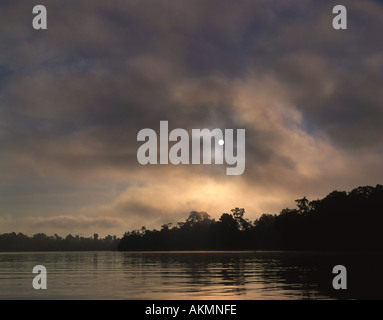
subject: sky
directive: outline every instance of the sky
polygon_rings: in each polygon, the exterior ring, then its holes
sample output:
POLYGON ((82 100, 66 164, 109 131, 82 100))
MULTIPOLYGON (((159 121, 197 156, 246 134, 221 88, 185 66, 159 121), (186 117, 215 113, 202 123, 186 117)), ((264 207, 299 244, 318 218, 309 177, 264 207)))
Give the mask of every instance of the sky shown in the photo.
POLYGON ((48 10, 48 30, 32 29, 33 3, 19 0, 1 0, 0 8, 0 233, 12 232, 58 234, 100 235, 115 234, 120 237, 127 231, 143 227, 159 229, 163 223, 185 221, 190 211, 205 211, 215 218, 235 207, 245 208, 247 218, 254 220, 264 213, 278 214, 283 208, 296 206, 294 200, 305 196, 311 200, 321 198, 334 190, 350 191, 356 187, 383 183, 383 22, 383 5, 381 1, 251 0, 144 0, 48 0, 38 1, 48 10), (196 128, 246 129, 246 170, 241 176, 227 176, 224 165, 140 165, 137 160, 137 150, 142 143, 137 141, 137 132, 146 127, 159 132, 160 120, 168 121, 170 129, 183 128, 189 131, 196 128), (348 15, 348 30, 334 30, 332 8, 338 4, 346 5, 348 15))

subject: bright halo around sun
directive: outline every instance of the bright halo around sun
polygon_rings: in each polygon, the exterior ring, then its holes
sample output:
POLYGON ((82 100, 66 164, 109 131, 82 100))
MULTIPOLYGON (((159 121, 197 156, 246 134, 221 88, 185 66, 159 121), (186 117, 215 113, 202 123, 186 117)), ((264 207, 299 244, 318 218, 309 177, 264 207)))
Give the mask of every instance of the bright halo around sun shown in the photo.
POLYGON ((222 139, 218 141, 218 144, 221 146, 225 145, 224 144, 224 139, 223 141, 222 139))

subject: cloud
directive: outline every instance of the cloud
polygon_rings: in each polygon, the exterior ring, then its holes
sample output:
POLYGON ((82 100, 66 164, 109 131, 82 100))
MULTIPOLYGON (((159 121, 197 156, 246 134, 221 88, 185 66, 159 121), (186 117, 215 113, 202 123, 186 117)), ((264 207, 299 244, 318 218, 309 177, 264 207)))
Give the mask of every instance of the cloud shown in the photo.
POLYGON ((276 213, 284 207, 294 205, 294 199, 304 196, 319 198, 334 189, 350 189, 358 185, 381 183, 383 108, 382 110, 383 61, 381 36, 383 9, 381 3, 374 1, 348 3, 349 30, 337 33, 332 27, 332 2, 244 0, 237 2, 223 0, 201 1, 115 1, 112 5, 105 1, 52 1, 46 2, 49 17, 47 32, 35 32, 27 22, 32 18, 30 3, 6 2, 1 3, 3 16, 0 39, 6 49, 0 52, 0 190, 7 200, 0 207, 0 215, 8 214, 16 222, 2 229, 22 227, 25 222, 14 217, 31 218, 30 228, 60 230, 103 228, 119 233, 139 226, 156 227, 165 222, 184 220, 190 211, 208 211, 214 218, 236 206, 245 207, 252 220, 264 212, 276 213), (137 132, 145 127, 158 130, 160 120, 168 120, 170 128, 234 128, 246 128, 246 170, 243 176, 227 177, 223 166, 142 166, 137 163, 137 132))
POLYGON ((121 219, 118 219, 114 217, 97 217, 75 216, 57 216, 53 217, 43 218, 38 217, 30 218, 26 218, 25 221, 26 223, 30 223, 33 227, 47 229, 61 229, 63 230, 74 229, 87 231, 91 229, 97 228, 108 229, 117 227, 121 223, 121 219))

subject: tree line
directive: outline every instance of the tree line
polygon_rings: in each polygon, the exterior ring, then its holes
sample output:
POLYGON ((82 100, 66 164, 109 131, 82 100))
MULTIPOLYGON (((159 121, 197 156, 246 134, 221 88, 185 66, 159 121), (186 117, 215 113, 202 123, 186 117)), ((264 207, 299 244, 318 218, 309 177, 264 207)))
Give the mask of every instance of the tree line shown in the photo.
POLYGON ((296 208, 291 209, 285 208, 278 214, 263 213, 256 221, 251 221, 245 217, 245 208, 234 208, 228 213, 223 213, 218 220, 212 219, 208 213, 192 211, 186 220, 175 224, 169 223, 162 225, 160 230, 148 230, 144 227, 139 230, 134 230, 125 233, 121 239, 110 235, 100 239, 96 233, 92 239, 69 234, 64 238, 58 235, 48 236, 43 233, 38 233, 30 237, 21 233, 10 233, 0 234, 0 251, 81 251, 114 250, 128 251, 153 250, 317 250, 350 251, 382 251, 383 235, 382 229, 383 223, 383 185, 376 185, 376 187, 366 186, 356 188, 350 192, 340 191, 333 191, 322 199, 310 201, 305 197, 296 200, 296 208))
POLYGON ((162 225, 160 230, 148 230, 144 227, 125 233, 116 249, 123 251, 156 250, 319 250, 342 251, 382 251, 383 235, 383 185, 376 185, 376 187, 366 186, 355 188, 351 192, 339 191, 333 191, 322 199, 310 201, 305 197, 296 200, 296 208, 291 209, 285 208, 278 214, 263 213, 255 222, 245 219, 245 208, 233 208, 230 213, 223 213, 218 220, 212 219, 208 213, 192 211, 187 219, 174 225, 170 223, 162 225))
POLYGON ((99 238, 98 234, 94 234, 93 238, 87 238, 76 235, 74 236, 70 234, 64 238, 56 234, 53 236, 48 236, 43 233, 38 233, 30 237, 22 233, 17 233, 14 232, 10 233, 0 234, 0 251, 93 251, 116 250, 118 244, 120 240, 115 235, 113 236, 109 235, 103 238, 99 238))

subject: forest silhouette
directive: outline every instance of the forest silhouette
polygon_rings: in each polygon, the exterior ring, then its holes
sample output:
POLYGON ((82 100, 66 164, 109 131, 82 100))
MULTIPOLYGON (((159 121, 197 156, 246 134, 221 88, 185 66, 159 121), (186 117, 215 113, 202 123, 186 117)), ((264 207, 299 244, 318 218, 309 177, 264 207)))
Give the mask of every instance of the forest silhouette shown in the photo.
POLYGON ((43 233, 39 233, 29 237, 21 233, 10 233, 0 234, 0 251, 84 251, 109 250, 132 251, 154 251, 219 250, 276 250, 345 251, 382 252, 383 234, 382 230, 383 220, 383 185, 376 185, 376 187, 366 186, 356 188, 350 192, 340 191, 333 191, 322 199, 310 201, 305 197, 296 200, 296 209, 285 208, 278 214, 262 214, 257 220, 251 221, 245 217, 245 208, 233 208, 230 213, 223 213, 218 220, 212 219, 208 213, 192 211, 187 219, 174 225, 170 223, 162 225, 160 230, 148 230, 144 227, 139 230, 134 230, 125 233, 121 239, 109 235, 100 240, 97 234, 92 238, 68 235, 64 238, 57 235, 48 236, 43 233))
POLYGON ((115 236, 109 235, 103 238, 99 238, 98 234, 94 234, 93 238, 87 238, 69 234, 65 238, 56 234, 53 236, 48 236, 43 233, 38 233, 30 237, 21 233, 10 233, 0 234, 0 251, 7 252, 13 251, 17 252, 24 251, 28 252, 29 251, 106 251, 115 250, 120 240, 115 236))
POLYGON ((321 200, 309 201, 306 197, 296 200, 297 207, 293 209, 285 208, 278 214, 263 214, 253 222, 245 218, 245 208, 233 208, 230 213, 223 213, 217 222, 205 212, 192 211, 186 221, 177 223, 174 227, 171 223, 162 225, 161 230, 148 230, 144 227, 140 230, 135 230, 125 233, 117 248, 122 251, 169 250, 306 250, 317 251, 321 250, 332 251, 382 251, 383 235, 382 231, 383 215, 383 185, 376 185, 376 187, 366 186, 355 188, 351 192, 339 191, 333 191, 321 200))

